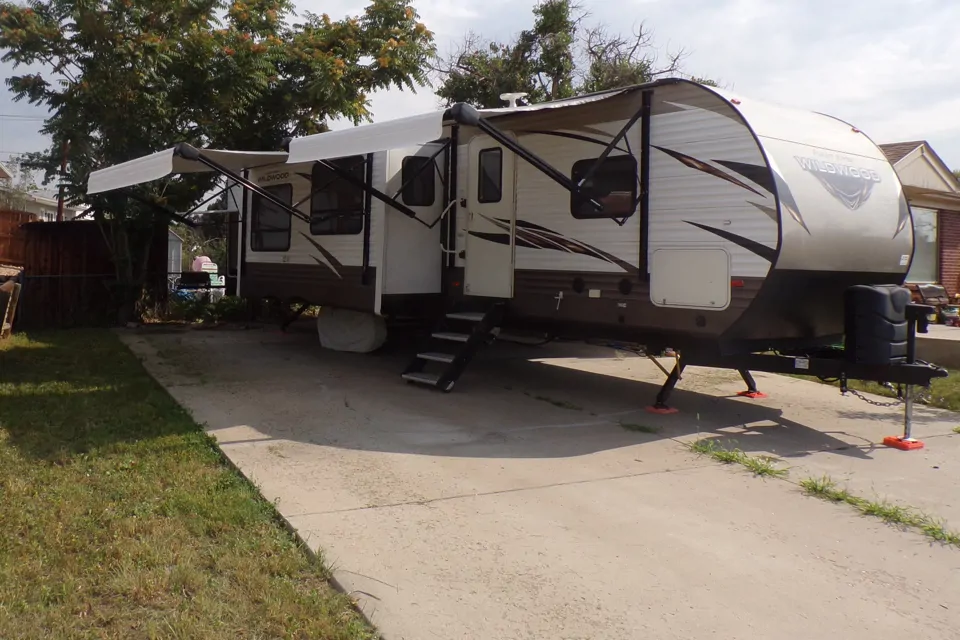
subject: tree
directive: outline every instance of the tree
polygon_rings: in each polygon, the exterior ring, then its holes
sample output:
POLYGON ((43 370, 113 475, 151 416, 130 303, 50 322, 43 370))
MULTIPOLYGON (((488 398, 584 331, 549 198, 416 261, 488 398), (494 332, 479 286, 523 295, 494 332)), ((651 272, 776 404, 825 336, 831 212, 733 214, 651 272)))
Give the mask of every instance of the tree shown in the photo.
MULTIPOLYGON (((533 9, 533 29, 523 31, 510 42, 487 41, 476 34, 470 33, 456 52, 444 59, 436 59, 433 69, 441 82, 436 94, 448 105, 458 102, 467 102, 485 108, 502 106, 501 93, 526 92, 531 103, 552 100, 646 82, 662 76, 679 73, 684 52, 670 53, 663 64, 659 64, 651 33, 642 25, 629 37, 613 33, 605 25, 582 26, 588 16, 574 0, 542 0, 533 9)), ((695 78, 699 81, 714 84, 708 80, 695 78)))
POLYGON ((24 158, 20 155, 13 155, 3 165, 11 174, 11 178, 0 180, 0 208, 11 210, 22 210, 26 203, 26 198, 29 194, 39 190, 33 171, 29 166, 25 166, 24 158))
POLYGON ((3 60, 19 65, 44 65, 45 71, 14 76, 6 80, 16 99, 47 107, 52 114, 40 131, 53 139, 49 150, 29 156, 27 165, 44 173, 45 183, 60 179, 70 201, 90 204, 116 259, 118 296, 128 315, 143 286, 152 235, 166 227, 157 218, 157 206, 179 211, 190 209, 210 190, 217 178, 199 173, 159 185, 149 184, 123 192, 89 197, 84 188, 90 171, 183 142, 210 147, 277 150, 284 137, 326 131, 329 118, 344 117, 358 123, 369 118, 369 94, 390 86, 413 90, 426 80, 426 62, 434 55, 433 36, 405 0, 370 0, 362 16, 333 20, 327 14, 296 16, 289 0, 30 0, 24 6, 0 1, 0 45, 3 60), (60 176, 61 149, 68 141, 68 169, 60 176))
POLYGON ((229 230, 227 217, 221 211, 198 214, 190 217, 197 225, 193 227, 181 225, 174 229, 183 241, 182 267, 188 269, 195 259, 200 256, 208 256, 218 267, 219 273, 224 274, 228 267, 228 252, 227 237, 229 230))

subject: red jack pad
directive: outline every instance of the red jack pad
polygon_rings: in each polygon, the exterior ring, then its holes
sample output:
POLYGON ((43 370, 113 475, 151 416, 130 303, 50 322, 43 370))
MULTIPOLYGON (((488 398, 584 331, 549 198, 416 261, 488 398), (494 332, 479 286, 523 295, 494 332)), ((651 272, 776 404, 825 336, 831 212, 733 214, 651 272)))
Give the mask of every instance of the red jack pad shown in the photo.
POLYGON ((670 407, 666 407, 648 406, 646 410, 651 413, 663 415, 674 414, 679 413, 678 409, 670 407))
POLYGON ((742 391, 737 393, 738 396, 745 397, 753 399, 759 399, 766 398, 769 396, 763 392, 755 391, 756 392, 748 391, 742 391))
POLYGON ((884 438, 883 444, 897 449, 906 451, 922 449, 925 446, 923 442, 918 440, 906 440, 899 436, 889 436, 884 438))

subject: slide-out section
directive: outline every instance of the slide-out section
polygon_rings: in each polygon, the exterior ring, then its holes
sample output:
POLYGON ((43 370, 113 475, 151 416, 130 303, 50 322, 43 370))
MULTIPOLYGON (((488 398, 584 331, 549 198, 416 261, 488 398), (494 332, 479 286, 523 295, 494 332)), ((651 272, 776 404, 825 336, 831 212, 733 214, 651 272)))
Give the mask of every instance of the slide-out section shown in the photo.
POLYGON ((440 294, 442 278, 441 224, 438 220, 444 211, 444 187, 445 151, 436 156, 443 144, 426 144, 377 154, 384 158, 386 183, 382 190, 389 196, 393 196, 417 215, 416 220, 379 201, 375 202, 374 211, 382 216, 382 251, 382 295, 440 294))
POLYGON ((659 307, 723 310, 730 304, 732 282, 738 279, 763 279, 772 267, 778 247, 778 209, 771 173, 749 127, 724 98, 695 85, 684 83, 655 89, 651 121, 649 220, 647 254, 651 286, 651 302, 659 307))

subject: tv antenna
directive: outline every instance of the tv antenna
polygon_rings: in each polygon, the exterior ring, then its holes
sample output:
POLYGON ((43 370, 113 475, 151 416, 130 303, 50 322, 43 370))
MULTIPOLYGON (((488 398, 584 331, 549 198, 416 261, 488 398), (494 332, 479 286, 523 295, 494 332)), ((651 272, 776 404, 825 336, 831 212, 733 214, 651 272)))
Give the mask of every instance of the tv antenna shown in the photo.
POLYGON ((514 108, 520 106, 527 106, 528 103, 523 99, 529 94, 525 92, 520 92, 516 93, 504 93, 499 96, 501 100, 507 101, 507 108, 514 108))

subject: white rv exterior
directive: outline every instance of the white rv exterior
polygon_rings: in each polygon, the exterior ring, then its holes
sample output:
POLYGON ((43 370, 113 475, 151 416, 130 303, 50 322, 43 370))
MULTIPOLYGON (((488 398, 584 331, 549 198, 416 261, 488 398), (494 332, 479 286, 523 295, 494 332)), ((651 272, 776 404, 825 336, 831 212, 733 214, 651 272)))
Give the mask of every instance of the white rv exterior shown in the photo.
POLYGON ((442 283, 442 253, 440 249, 440 224, 436 224, 444 209, 443 182, 434 162, 442 167, 446 159, 440 144, 426 144, 337 159, 340 165, 355 171, 358 178, 383 193, 395 194, 417 216, 416 220, 399 213, 314 163, 280 164, 251 168, 247 178, 303 215, 296 218, 255 193, 247 196, 239 240, 245 248, 240 258, 240 291, 242 295, 314 302, 340 308, 383 315, 391 313, 390 301, 440 295, 442 283), (405 165, 418 162, 432 165, 422 171, 421 177, 401 191, 404 185, 405 165))
MULTIPOLYGON (((245 174, 255 190, 246 195, 238 238, 239 294, 302 301, 384 316, 428 317, 455 303, 480 308, 498 301, 506 303, 505 324, 559 333, 679 346, 710 342, 729 352, 822 343, 842 335, 842 292, 854 284, 902 284, 914 249, 910 216, 898 178, 878 147, 858 129, 829 116, 759 102, 687 81, 669 80, 546 104, 477 111, 464 107, 292 140, 285 153, 211 156, 245 174), (356 160, 363 166, 354 177, 365 182, 365 190, 330 172, 331 162, 343 168, 356 160), (410 182, 403 164, 431 161, 428 173, 410 182), (260 191, 267 190, 296 215, 268 200, 260 191)), ((175 153, 143 159, 142 181, 194 168, 193 150, 185 160, 175 153)), ((100 190, 137 179, 136 171, 122 165, 95 173, 90 182, 100 190)))

